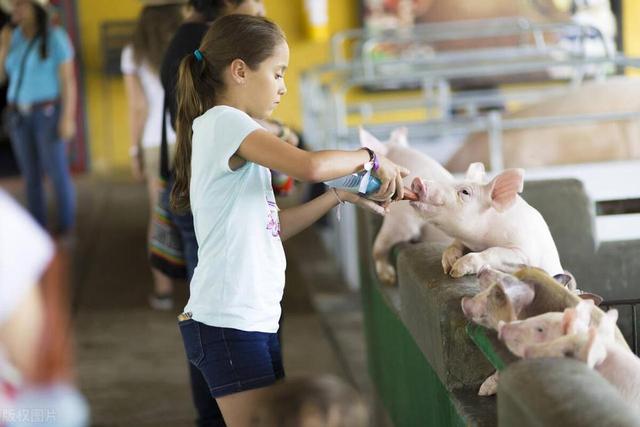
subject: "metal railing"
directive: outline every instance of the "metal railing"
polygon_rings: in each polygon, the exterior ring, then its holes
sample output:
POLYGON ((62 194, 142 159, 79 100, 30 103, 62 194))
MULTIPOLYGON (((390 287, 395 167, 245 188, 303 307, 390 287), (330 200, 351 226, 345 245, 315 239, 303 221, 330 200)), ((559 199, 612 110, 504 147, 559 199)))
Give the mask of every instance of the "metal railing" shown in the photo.
POLYGON ((638 327, 638 309, 640 306, 640 298, 636 299, 612 300, 607 301, 603 301, 600 305, 601 308, 611 309, 613 308, 618 309, 622 307, 630 307, 631 311, 631 347, 636 355, 640 356, 638 349, 638 337, 637 333, 638 327))

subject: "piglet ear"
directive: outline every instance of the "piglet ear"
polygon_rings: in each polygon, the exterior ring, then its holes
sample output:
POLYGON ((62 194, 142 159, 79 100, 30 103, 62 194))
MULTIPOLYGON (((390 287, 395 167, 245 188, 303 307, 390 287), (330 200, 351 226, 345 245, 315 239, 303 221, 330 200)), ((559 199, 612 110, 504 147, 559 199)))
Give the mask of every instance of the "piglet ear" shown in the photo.
POLYGON ((490 196, 492 205, 498 212, 503 212, 510 208, 515 203, 518 193, 522 192, 523 188, 524 169, 507 169, 495 177, 487 186, 490 191, 490 196))
POLYGON ((408 136, 408 127, 401 127, 393 130, 390 137, 389 142, 392 143, 397 144, 401 146, 407 147, 409 145, 407 136, 408 136))
POLYGON ((595 327, 591 327, 588 332, 588 339, 582 353, 582 358, 590 368, 594 368, 600 364, 604 361, 607 355, 606 347, 604 345, 598 334, 598 332, 595 327))
POLYGON ((497 282, 491 289, 489 299, 492 303, 493 307, 489 309, 500 313, 501 320, 509 322, 517 320, 517 313, 515 312, 509 296, 506 291, 505 286, 501 282, 497 282))
POLYGON ((562 323, 562 335, 568 335, 576 333, 576 320, 577 314, 575 308, 566 308, 563 314, 562 323))
POLYGON ((574 331, 574 333, 579 331, 583 332, 587 330, 591 322, 591 318, 593 310, 595 305, 593 300, 580 300, 575 307, 577 328, 574 331))
POLYGON ((473 182, 482 183, 485 175, 485 168, 482 162, 476 162, 470 164, 467 170, 465 180, 473 182))
POLYGON ((478 282, 482 290, 488 288, 499 280, 499 276, 496 270, 493 270, 488 264, 484 264, 477 273, 478 282))
POLYGON ((598 332, 600 336, 604 339, 609 340, 615 340, 616 324, 618 317, 618 311, 615 309, 611 309, 603 316, 598 327, 598 332))
POLYGON ((535 297, 535 293, 531 286, 523 282, 519 281, 515 283, 504 287, 505 292, 512 308, 515 319, 525 307, 529 306, 535 297))
POLYGON ((379 154, 387 156, 388 149, 386 145, 381 142, 374 136, 363 128, 359 127, 359 133, 360 143, 362 147, 368 148, 379 154))
POLYGON ((562 273, 554 275, 553 278, 564 286, 568 289, 572 291, 575 291, 577 287, 577 283, 574 277, 571 273, 565 271, 565 273, 562 273))

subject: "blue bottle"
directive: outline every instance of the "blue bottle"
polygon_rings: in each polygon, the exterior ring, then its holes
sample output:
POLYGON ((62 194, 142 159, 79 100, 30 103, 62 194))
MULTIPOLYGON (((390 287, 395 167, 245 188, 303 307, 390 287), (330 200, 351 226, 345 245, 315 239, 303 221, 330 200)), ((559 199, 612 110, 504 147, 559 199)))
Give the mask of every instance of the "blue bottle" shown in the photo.
MULTIPOLYGON (((359 172, 361 173, 356 173, 332 180, 324 182, 325 185, 334 188, 349 191, 354 193, 358 193, 361 181, 365 176, 367 172, 359 172)), ((376 193, 381 188, 381 182, 376 176, 371 176, 364 194, 368 195, 376 193)))

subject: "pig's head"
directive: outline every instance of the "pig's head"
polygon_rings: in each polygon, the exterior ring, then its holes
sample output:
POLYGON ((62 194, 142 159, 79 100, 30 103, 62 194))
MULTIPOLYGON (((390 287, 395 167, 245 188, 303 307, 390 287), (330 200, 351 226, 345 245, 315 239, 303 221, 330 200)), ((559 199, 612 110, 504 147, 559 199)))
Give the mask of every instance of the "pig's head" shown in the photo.
POLYGON ((463 312, 467 318, 476 323, 489 328, 497 330, 500 321, 509 322, 516 320, 523 308, 530 304, 535 295, 532 287, 511 275, 488 268, 483 268, 478 274, 480 284, 484 289, 473 297, 463 297, 461 303, 463 312))
POLYGON ((412 201, 411 205, 425 218, 446 233, 453 237, 463 238, 467 236, 490 232, 484 225, 488 216, 507 211, 516 201, 523 188, 523 181, 524 171, 520 169, 507 169, 498 175, 488 183, 483 183, 484 169, 480 163, 475 163, 469 166, 466 179, 461 182, 445 182, 427 181, 417 177, 413 180, 411 190, 418 195, 418 201, 412 201))
POLYGON ((604 361, 607 355, 607 350, 598 331, 595 327, 591 327, 585 332, 567 335, 546 343, 534 344, 526 347, 524 351, 524 358, 531 358, 554 357, 575 359, 584 362, 592 369, 604 361))
POLYGON ((362 147, 368 148, 379 154, 386 156, 392 146, 401 146, 405 147, 408 146, 408 141, 407 137, 408 131, 406 127, 403 127, 393 130, 388 141, 384 143, 380 141, 374 136, 363 128, 360 126, 359 133, 360 143, 362 147))
POLYGON ((530 345, 524 349, 524 358, 551 357, 564 357, 577 359, 582 361, 592 368, 597 366, 604 361, 607 356, 607 343, 615 340, 615 335, 616 323, 618 316, 618 312, 614 309, 607 312, 602 318, 598 327, 591 326, 587 329, 582 327, 569 334, 547 343, 530 345))
POLYGON ((498 336, 515 356, 523 357, 525 347, 531 344, 551 341, 564 335, 561 326, 563 319, 563 313, 557 312, 550 312, 519 321, 513 321, 508 323, 500 321, 498 325, 498 336))
POLYGON ((499 322, 498 327, 498 333, 499 337, 506 345, 512 353, 523 358, 525 349, 529 345, 549 342, 563 336, 580 332, 585 332, 588 328, 590 322, 593 303, 585 301, 581 301, 576 308, 568 308, 563 312, 550 312, 546 313, 519 321, 513 321, 509 323, 503 322, 499 322))

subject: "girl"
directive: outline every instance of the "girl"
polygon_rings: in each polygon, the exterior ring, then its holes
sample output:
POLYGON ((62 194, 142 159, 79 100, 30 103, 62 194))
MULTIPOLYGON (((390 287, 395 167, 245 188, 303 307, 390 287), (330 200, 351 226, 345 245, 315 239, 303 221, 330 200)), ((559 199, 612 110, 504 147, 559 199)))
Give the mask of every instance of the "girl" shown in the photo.
POLYGON ((310 225, 339 203, 348 201, 383 215, 385 208, 374 202, 343 191, 331 191, 305 204, 279 213, 270 183, 269 167, 304 181, 323 181, 363 170, 364 165, 373 161, 383 185, 376 197, 383 201, 403 197, 402 177, 409 172, 368 150, 307 152, 284 142, 261 127, 256 121, 267 118, 279 103, 286 90, 283 78, 289 59, 289 50, 284 35, 276 25, 263 18, 240 15, 229 15, 216 20, 206 34, 199 48, 181 62, 178 82, 177 147, 172 204, 177 209, 192 209, 198 246, 198 262, 190 287, 190 298, 179 323, 187 355, 191 363, 201 371, 229 426, 248 425, 250 409, 267 391, 263 388, 284 376, 277 333, 284 282, 285 260, 282 242, 310 225))
POLYGON ((65 142, 75 135, 76 84, 73 69, 73 48, 65 31, 58 27, 50 27, 46 10, 49 0, 11 0, 12 21, 19 26, 12 32, 8 25, 4 27, 0 36, 0 80, 9 77, 8 101, 10 114, 8 119, 11 141, 18 165, 25 178, 29 211, 42 226, 46 228, 46 207, 43 182, 43 171, 51 179, 57 197, 58 207, 58 232, 62 235, 68 234, 75 223, 75 193, 68 165, 65 142))
MULTIPOLYGON (((133 43, 123 49, 121 59, 121 69, 123 74, 129 110, 131 137, 131 146, 129 151, 134 178, 140 180, 145 177, 150 205, 149 233, 152 225, 152 217, 162 187, 159 178, 162 117, 164 94, 159 76, 159 72, 164 54, 173 35, 184 19, 184 6, 177 4, 166 4, 158 0, 146 0, 137 22, 133 37, 133 43)), ((173 289, 172 279, 157 269, 152 267, 154 285, 153 294, 148 298, 152 308, 168 310, 172 308, 173 302, 171 296, 173 289)), ((167 131, 169 141, 172 145, 176 139, 170 127, 167 131)))

